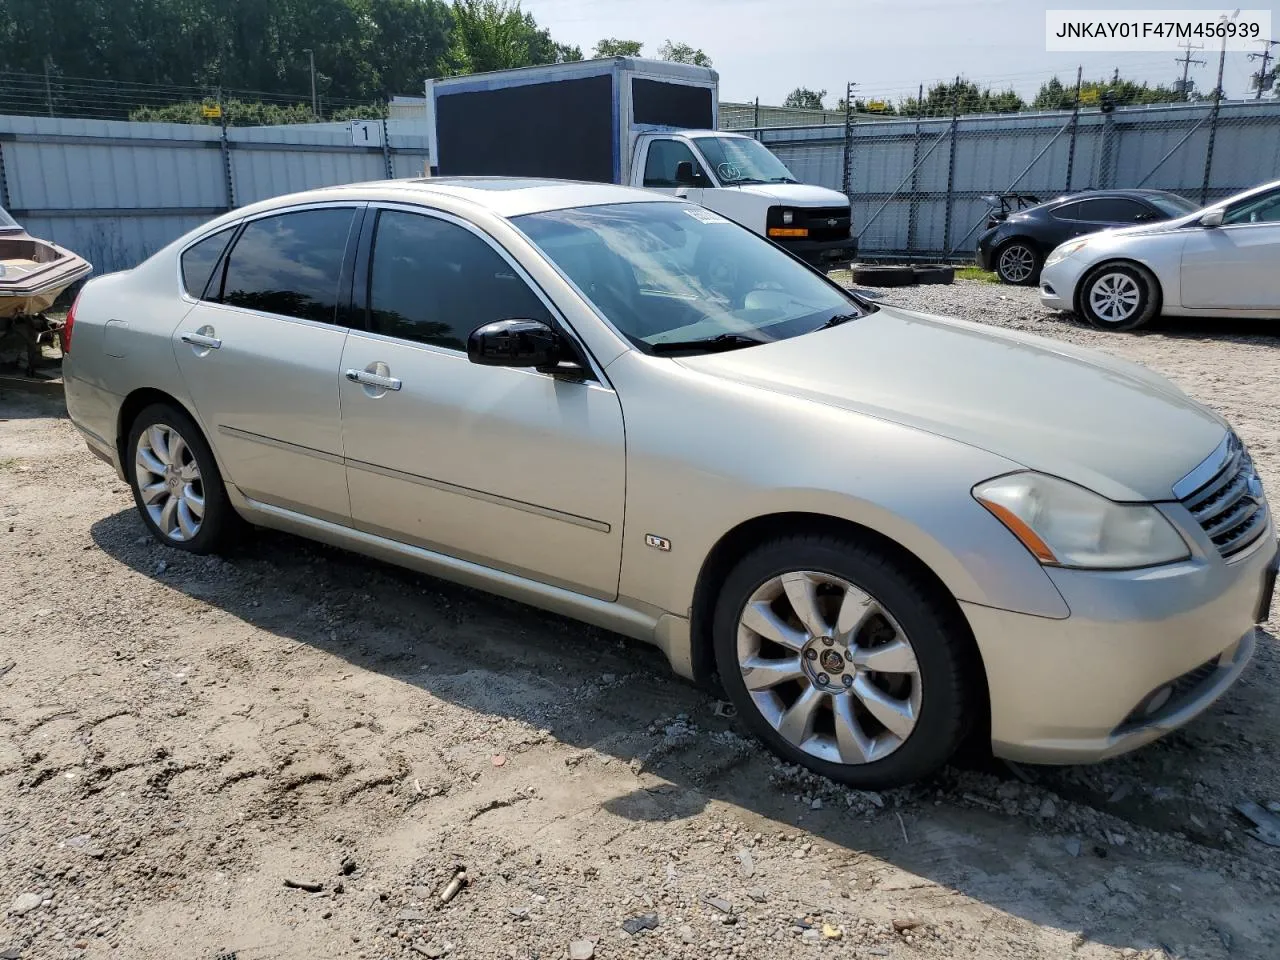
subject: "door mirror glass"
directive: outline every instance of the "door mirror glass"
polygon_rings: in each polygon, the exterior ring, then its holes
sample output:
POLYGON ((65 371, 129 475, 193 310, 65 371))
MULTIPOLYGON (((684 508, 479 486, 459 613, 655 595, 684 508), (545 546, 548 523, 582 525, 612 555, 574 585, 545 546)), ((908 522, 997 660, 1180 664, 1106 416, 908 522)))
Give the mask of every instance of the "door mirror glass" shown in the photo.
POLYGON ((1208 228, 1212 228, 1221 226, 1223 222, 1223 213, 1222 209, 1215 209, 1207 212, 1201 217, 1199 222, 1202 227, 1208 228))
POLYGON ((481 365, 528 368, 555 367, 565 354, 559 334, 548 325, 540 321, 525 319, 508 319, 488 323, 473 330, 468 338, 467 349, 469 361, 481 365))
POLYGON ((677 163, 675 178, 678 185, 691 187, 697 185, 697 178, 693 162, 688 160, 677 163))

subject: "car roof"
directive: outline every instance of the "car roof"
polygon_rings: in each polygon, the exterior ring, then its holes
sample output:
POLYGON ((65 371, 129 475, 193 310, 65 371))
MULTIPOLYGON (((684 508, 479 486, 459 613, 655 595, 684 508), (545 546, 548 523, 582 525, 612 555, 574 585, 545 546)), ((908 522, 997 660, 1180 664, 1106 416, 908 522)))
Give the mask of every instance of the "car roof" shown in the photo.
POLYGON ((1113 188, 1111 189, 1095 189, 1083 190, 1057 197, 1051 202, 1055 204, 1065 203, 1087 199, 1112 198, 1142 199, 1158 196, 1178 196, 1170 191, 1157 189, 1133 188, 1113 188))
POLYGON ((538 178, 494 177, 471 177, 436 177, 370 181, 326 187, 276 197, 233 211, 237 216, 254 215, 274 209, 304 204, 340 200, 430 203, 433 198, 446 197, 463 201, 505 218, 552 210, 620 203, 673 202, 678 198, 653 191, 602 183, 538 178))

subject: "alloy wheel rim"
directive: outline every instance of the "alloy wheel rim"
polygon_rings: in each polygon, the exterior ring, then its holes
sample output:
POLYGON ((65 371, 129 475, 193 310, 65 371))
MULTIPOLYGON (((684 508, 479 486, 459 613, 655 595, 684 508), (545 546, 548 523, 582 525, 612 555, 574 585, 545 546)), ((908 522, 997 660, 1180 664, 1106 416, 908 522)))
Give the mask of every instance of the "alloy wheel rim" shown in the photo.
POLYGON ((201 474, 192 450, 176 429, 164 424, 154 424, 142 432, 138 440, 135 459, 137 484, 146 513, 166 538, 179 542, 189 541, 198 534, 203 522, 205 509, 204 489, 201 474))
POLYGON ((1127 274, 1116 272, 1102 275, 1090 286, 1089 297, 1090 305, 1094 313, 1105 322, 1115 323, 1127 320, 1137 311, 1141 292, 1136 281, 1127 274))
POLYGON ((814 571, 794 571, 771 578, 754 591, 740 614, 737 637, 738 665, 748 693, 761 716, 788 742, 817 759, 840 764, 865 764, 883 759, 901 747, 914 732, 920 713, 922 689, 920 671, 914 647, 903 629, 873 595, 842 578, 814 571))
POLYGON ((1007 248, 1001 253, 1000 262, 1000 272, 1009 281, 1019 283, 1027 279, 1032 273, 1034 266, 1034 256, 1031 250, 1022 244, 1016 244, 1007 248))

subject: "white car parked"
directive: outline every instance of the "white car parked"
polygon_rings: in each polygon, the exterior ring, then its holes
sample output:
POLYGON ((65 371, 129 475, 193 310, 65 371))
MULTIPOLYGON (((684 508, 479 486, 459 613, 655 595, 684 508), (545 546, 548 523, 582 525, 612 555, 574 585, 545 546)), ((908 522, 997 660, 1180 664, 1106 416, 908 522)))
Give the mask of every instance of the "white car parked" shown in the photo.
POLYGON ((1140 327, 1158 315, 1280 318, 1280 180, 1244 192, 1180 218, 1150 225, 1103 231, 1063 243, 1048 255, 1041 275, 1040 300, 1047 307, 1078 312, 1097 328, 1125 331, 1140 327))

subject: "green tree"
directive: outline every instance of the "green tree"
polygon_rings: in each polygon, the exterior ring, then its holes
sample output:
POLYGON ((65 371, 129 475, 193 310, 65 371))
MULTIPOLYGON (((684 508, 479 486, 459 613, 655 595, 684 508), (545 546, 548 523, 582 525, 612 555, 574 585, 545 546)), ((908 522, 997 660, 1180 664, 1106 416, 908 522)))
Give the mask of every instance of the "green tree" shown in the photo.
POLYGON ((826 90, 815 91, 804 87, 798 87, 788 94, 784 100, 783 106, 788 107, 802 108, 819 110, 823 109, 823 99, 826 94, 826 90))
MULTIPOLYGON (((1153 86, 1145 82, 1140 83, 1120 78, 1117 73, 1110 80, 1093 80, 1081 82, 1080 102, 1083 107, 1097 107, 1107 95, 1115 106, 1181 102, 1184 98, 1174 87, 1158 84, 1153 86)), ((1075 84, 1065 85, 1055 76, 1041 86, 1032 103, 1033 109, 1050 110, 1073 109, 1075 102, 1075 84)))
POLYGON ((614 38, 604 38, 597 43, 593 52, 593 58, 626 57, 640 57, 643 43, 639 41, 625 40, 614 38))
POLYGON ((689 64, 705 67, 713 67, 712 61, 702 49, 696 49, 685 43, 674 43, 669 39, 658 49, 659 57, 664 60, 689 64))
POLYGON ((962 79, 956 81, 936 83, 928 89, 922 102, 913 97, 904 99, 898 106, 898 113, 905 115, 945 116, 950 114, 1005 113, 1017 112, 1026 108, 1025 101, 1013 90, 993 91, 989 88, 979 88, 975 83, 962 79))
POLYGON ((480 72, 583 59, 580 48, 557 43, 552 39, 548 30, 539 28, 533 16, 521 9, 518 0, 455 0, 453 9, 458 47, 463 72, 480 72))

